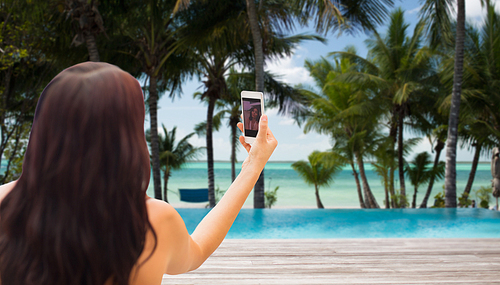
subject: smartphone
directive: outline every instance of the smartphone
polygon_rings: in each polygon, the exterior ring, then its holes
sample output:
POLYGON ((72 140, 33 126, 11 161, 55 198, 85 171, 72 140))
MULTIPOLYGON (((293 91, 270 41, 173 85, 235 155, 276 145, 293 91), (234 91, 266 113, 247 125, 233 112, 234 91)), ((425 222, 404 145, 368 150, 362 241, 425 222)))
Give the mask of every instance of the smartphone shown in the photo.
POLYGON ((254 142, 258 132, 259 126, 259 122, 261 117, 264 113, 264 107, 263 94, 262 92, 248 91, 241 91, 241 100, 243 124, 245 142, 250 144, 254 142))

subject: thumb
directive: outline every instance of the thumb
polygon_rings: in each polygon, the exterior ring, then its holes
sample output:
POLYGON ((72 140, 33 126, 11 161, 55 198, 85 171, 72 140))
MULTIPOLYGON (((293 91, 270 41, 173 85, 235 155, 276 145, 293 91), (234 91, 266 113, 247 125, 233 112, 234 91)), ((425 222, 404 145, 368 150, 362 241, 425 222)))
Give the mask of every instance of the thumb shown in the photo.
POLYGON ((267 137, 268 122, 268 118, 266 114, 262 115, 259 121, 259 130, 257 136, 257 138, 262 138, 266 139, 267 137))

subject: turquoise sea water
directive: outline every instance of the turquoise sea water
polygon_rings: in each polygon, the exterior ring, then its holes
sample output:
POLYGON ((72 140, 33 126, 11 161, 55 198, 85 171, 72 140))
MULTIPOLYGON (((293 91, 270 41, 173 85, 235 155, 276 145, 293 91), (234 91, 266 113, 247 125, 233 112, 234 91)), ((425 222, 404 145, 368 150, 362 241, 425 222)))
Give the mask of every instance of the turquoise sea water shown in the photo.
MULTIPOLYGON (((286 208, 290 207, 301 208, 316 208, 316 203, 314 193, 314 187, 306 184, 291 167, 292 162, 271 162, 266 165, 265 172, 265 189, 273 189, 278 185, 276 208, 286 208)), ((335 176, 330 186, 320 188, 320 196, 325 208, 359 208, 359 202, 354 178, 348 166, 335 176)), ((207 162, 192 162, 185 165, 183 169, 174 172, 169 180, 168 187, 171 191, 168 195, 169 202, 177 207, 188 207, 197 206, 197 204, 184 203, 179 201, 178 188, 207 188, 207 162)), ((229 162, 215 162, 215 186, 225 191, 231 184, 231 166, 229 162)), ((366 164, 366 173, 370 186, 379 205, 383 207, 385 196, 381 180, 372 169, 371 164, 366 164)), ((473 186, 473 190, 483 186, 491 186, 491 172, 489 163, 480 163, 478 168, 473 186)), ((458 163, 457 168, 457 194, 462 193, 470 173, 471 163, 458 163)), ((444 179, 436 181, 427 206, 431 206, 437 193, 443 191, 444 179)), ((417 195, 417 206, 421 202, 428 187, 424 185, 419 188, 417 195)), ((413 186, 406 180, 407 196, 410 202, 413 194, 413 186)), ((253 193, 251 193, 245 204, 246 207, 253 207, 253 193)), ((154 196, 152 178, 148 190, 148 195, 154 196)), ((237 164, 236 169, 238 174, 241 164, 237 164)))
MULTIPOLYGON (((415 209, 274 209, 243 209, 238 216, 228 234, 226 238, 243 239, 277 239, 352 238, 500 238, 500 212, 483 209, 455 209, 440 208, 423 210, 415 209)), ((186 224, 188 230, 191 234, 199 222, 209 209, 190 209, 184 208, 178 210, 186 224)))

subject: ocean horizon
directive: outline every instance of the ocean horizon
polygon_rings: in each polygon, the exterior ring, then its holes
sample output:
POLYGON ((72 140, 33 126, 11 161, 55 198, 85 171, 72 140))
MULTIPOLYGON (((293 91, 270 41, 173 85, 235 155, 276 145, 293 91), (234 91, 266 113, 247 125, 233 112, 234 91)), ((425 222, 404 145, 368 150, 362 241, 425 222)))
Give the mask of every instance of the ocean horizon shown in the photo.
MULTIPOLYGON (((273 190, 278 186, 277 200, 272 208, 316 208, 316 202, 313 185, 309 185, 291 168, 293 161, 269 161, 264 169, 265 185, 265 191, 273 190)), ((168 183, 168 202, 177 208, 202 208, 207 206, 207 202, 199 203, 188 203, 179 201, 178 188, 208 188, 207 161, 192 161, 185 164, 182 169, 173 171, 168 183)), ((360 208, 356 185, 350 166, 345 166, 333 179, 331 183, 327 186, 320 187, 319 192, 322 202, 326 208, 360 208)), ((221 194, 231 185, 231 163, 227 161, 214 161, 214 176, 215 188, 220 190, 221 194)), ((471 193, 471 199, 478 199, 473 192, 483 186, 491 187, 491 162, 479 162, 471 193)), ((371 163, 367 162, 365 167, 369 185, 380 207, 384 208, 385 194, 380 177, 373 171, 371 163)), ((457 196, 461 195, 467 182, 472 164, 468 162, 457 162, 457 196)), ((444 179, 436 180, 428 202, 427 207, 433 206, 435 196, 444 189, 444 179)), ((417 191, 417 207, 419 207, 427 189, 427 185, 422 185, 417 191)), ((408 202, 412 201, 414 188, 406 178, 406 191, 408 202)), ((153 179, 151 175, 147 193, 150 197, 154 197, 153 179)), ((244 208, 253 208, 253 191, 244 204, 244 208)), ((236 175, 238 175, 241 168, 241 162, 237 162, 236 167, 236 175)), ((396 170, 396 187, 400 186, 396 170)), ((5 161, 2 161, 2 166, 5 167, 5 161)), ((494 204, 493 196, 490 205, 494 204)), ((163 185, 163 173, 162 175, 162 187, 163 185)))
MULTIPOLYGON (((264 172, 265 190, 274 190, 278 185, 277 200, 273 208, 316 208, 316 202, 313 185, 309 185, 290 167, 293 162, 271 161, 266 164, 264 172)), ((207 203, 188 203, 179 201, 178 188, 208 188, 207 161, 192 161, 185 164, 182 169, 173 171, 168 183, 168 202, 177 208, 192 207, 205 207, 207 203)), ((320 187, 319 192, 322 202, 326 208, 360 208, 356 185, 350 166, 345 166, 333 179, 328 186, 320 187)), ((224 191, 231 185, 231 163, 227 161, 214 161, 214 176, 215 188, 224 191)), ((380 177, 373 171, 371 163, 367 162, 365 166, 369 185, 379 205, 384 208, 385 194, 380 177)), ((471 193, 471 199, 476 199, 474 191, 483 186, 491 186, 491 167, 489 162, 479 162, 471 193)), ((457 196, 461 195, 467 182, 472 164, 468 162, 457 162, 457 196)), ((434 196, 443 191, 444 179, 435 181, 427 206, 432 206, 434 202, 434 196)), ((427 189, 427 185, 421 185, 417 193, 417 207, 420 205, 427 189)), ((406 178, 406 194, 410 204, 415 189, 406 178)), ((253 208, 253 191, 246 200, 244 208, 253 208)), ((148 195, 154 197, 153 179, 151 178, 148 190, 148 195)), ((236 167, 236 176, 241 168, 241 162, 237 162, 236 167)), ((396 179, 397 188, 400 180, 396 179)))

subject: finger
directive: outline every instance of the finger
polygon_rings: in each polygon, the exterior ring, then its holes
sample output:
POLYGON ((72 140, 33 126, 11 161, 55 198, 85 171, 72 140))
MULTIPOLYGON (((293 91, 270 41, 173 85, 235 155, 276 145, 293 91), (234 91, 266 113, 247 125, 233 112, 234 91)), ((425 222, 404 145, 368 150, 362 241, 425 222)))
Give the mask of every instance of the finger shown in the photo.
POLYGON ((238 124, 237 122, 237 127, 239 128, 242 133, 243 131, 243 123, 239 122, 238 124))
POLYGON ((239 140, 242 145, 246 150, 248 152, 250 151, 251 145, 245 142, 244 136, 240 136, 239 139, 239 140))
POLYGON ((257 136, 257 138, 266 139, 268 131, 268 119, 267 115, 262 115, 259 121, 259 130, 257 136))

